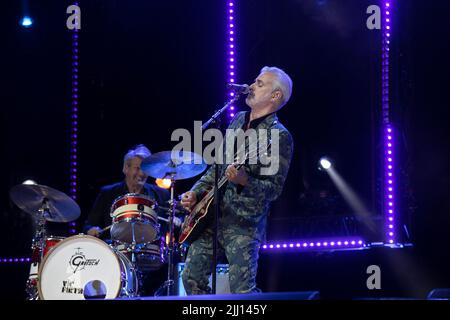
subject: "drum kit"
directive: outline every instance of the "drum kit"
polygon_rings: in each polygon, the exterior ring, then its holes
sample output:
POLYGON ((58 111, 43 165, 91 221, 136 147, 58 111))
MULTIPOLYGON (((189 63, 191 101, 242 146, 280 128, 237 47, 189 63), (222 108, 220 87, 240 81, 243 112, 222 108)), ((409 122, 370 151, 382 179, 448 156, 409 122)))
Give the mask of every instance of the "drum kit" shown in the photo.
POLYGON ((46 222, 72 222, 80 216, 80 209, 77 203, 64 193, 44 185, 24 184, 14 186, 10 191, 10 197, 19 208, 33 216, 36 222, 36 229, 32 244, 32 262, 26 288, 28 300, 69 300, 130 298, 139 296, 142 273, 159 269, 166 261, 168 266, 167 279, 156 293, 174 295, 174 254, 176 250, 174 235, 174 218, 177 211, 174 196, 175 181, 194 177, 205 170, 206 165, 200 156, 191 152, 172 152, 168 151, 154 154, 142 161, 141 169, 151 177, 171 180, 168 214, 168 243, 158 236, 159 230, 158 203, 144 195, 132 193, 126 194, 116 199, 112 205, 110 212, 113 224, 102 231, 110 230, 112 243, 109 244, 93 236, 81 234, 65 238, 47 235, 46 222))

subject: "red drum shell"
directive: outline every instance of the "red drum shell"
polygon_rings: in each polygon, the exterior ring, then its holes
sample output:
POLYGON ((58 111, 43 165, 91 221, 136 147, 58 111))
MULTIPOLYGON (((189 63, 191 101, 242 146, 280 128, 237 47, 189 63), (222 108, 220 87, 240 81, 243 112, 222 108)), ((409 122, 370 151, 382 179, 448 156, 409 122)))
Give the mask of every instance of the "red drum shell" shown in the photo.
POLYGON ((116 199, 111 208, 112 225, 110 233, 113 240, 129 243, 133 243, 133 233, 134 235, 134 241, 137 243, 145 243, 153 241, 157 236, 159 229, 159 225, 157 221, 157 214, 155 210, 157 203, 145 195, 130 193, 116 199))

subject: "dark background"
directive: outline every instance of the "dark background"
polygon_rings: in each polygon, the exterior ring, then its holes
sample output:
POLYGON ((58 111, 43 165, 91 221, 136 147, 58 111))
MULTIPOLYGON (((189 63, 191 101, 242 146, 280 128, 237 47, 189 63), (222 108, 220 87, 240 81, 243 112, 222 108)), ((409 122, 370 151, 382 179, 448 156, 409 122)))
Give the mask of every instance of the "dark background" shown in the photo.
MULTIPOLYGON (((380 218, 380 168, 381 158, 379 100, 380 32, 366 29, 366 8, 377 1, 306 0, 302 1, 238 1, 236 9, 237 83, 251 83, 263 65, 282 67, 293 78, 294 90, 290 103, 279 112, 280 121, 291 131, 295 141, 295 153, 283 194, 273 207, 268 231, 268 239, 279 239, 356 234, 366 235, 369 241, 383 240, 380 218), (317 162, 322 155, 331 156, 339 173, 358 194, 380 227, 378 235, 368 235, 325 173, 317 171, 317 162)), ((209 1, 181 2, 109 1, 81 1, 82 27, 80 34, 80 83, 78 200, 82 214, 77 223, 79 231, 100 186, 122 180, 122 158, 128 149, 139 143, 145 143, 153 153, 171 149, 170 134, 176 128, 192 129, 194 119, 206 121, 226 100, 225 2, 209 1)), ((449 286, 448 268, 449 176, 447 109, 449 27, 446 23, 447 2, 435 0, 417 6, 411 1, 396 3, 392 51, 392 93, 393 121, 397 131, 399 221, 407 227, 399 232, 400 240, 414 243, 414 248, 394 254, 383 250, 360 253, 262 255, 259 277, 261 289, 274 291, 320 289, 329 297, 337 297, 349 281, 359 285, 347 285, 347 296, 370 294, 358 287, 365 284, 365 267, 374 261, 384 266, 390 282, 381 294, 421 297, 435 286, 449 286), (300 274, 312 275, 306 281, 300 274)), ((8 192, 11 187, 29 178, 64 192, 69 192, 70 60, 71 33, 65 28, 67 1, 32 1, 27 8, 36 21, 31 29, 24 29, 17 23, 27 3, 13 1, 5 10, 2 20, 6 51, 2 50, 1 118, 3 166, 1 192, 2 257, 27 256, 33 231, 29 215, 21 212, 10 202, 8 192)), ((26 265, 7 286, 13 296, 21 296, 26 265)), ((195 182, 195 178, 177 182, 177 194, 185 191, 195 182)), ((53 225, 53 232, 65 235, 68 229, 67 225, 53 225)), ((238 109, 248 110, 242 100, 238 109)), ((12 266, 2 266, 7 274, 12 266)))

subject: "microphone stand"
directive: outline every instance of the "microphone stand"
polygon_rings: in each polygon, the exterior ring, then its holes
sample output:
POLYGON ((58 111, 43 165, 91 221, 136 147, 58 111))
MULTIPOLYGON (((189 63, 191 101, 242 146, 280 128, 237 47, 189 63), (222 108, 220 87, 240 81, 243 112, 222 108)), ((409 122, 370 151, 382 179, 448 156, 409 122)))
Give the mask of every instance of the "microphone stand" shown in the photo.
POLYGON ((213 122, 215 123, 217 119, 225 110, 229 108, 231 104, 232 104, 238 100, 240 96, 240 92, 235 92, 235 94, 233 98, 228 102, 219 110, 205 123, 201 126, 202 131, 208 128, 213 122))
MULTIPOLYGON (((216 294, 216 277, 217 255, 218 233, 218 223, 220 206, 219 191, 218 183, 219 177, 219 165, 214 161, 215 170, 214 179, 214 204, 213 227, 213 258, 211 270, 212 278, 212 294, 216 294)), ((213 122, 216 126, 220 131, 220 125, 216 119, 232 104, 239 99, 241 93, 238 91, 236 91, 234 97, 228 102, 207 121, 202 127, 202 131, 209 127, 213 122)))

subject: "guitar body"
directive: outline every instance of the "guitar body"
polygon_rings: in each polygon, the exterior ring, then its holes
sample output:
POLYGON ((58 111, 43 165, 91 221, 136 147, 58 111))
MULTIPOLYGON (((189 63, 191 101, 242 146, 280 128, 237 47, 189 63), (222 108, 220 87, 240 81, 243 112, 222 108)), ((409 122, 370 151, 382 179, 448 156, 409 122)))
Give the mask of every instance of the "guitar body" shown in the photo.
POLYGON ((185 219, 181 227, 181 232, 179 238, 179 243, 182 244, 184 243, 189 244, 198 238, 201 233, 207 226, 211 219, 211 215, 207 215, 210 206, 213 201, 213 196, 209 200, 204 203, 200 203, 194 207, 190 214, 185 219))

